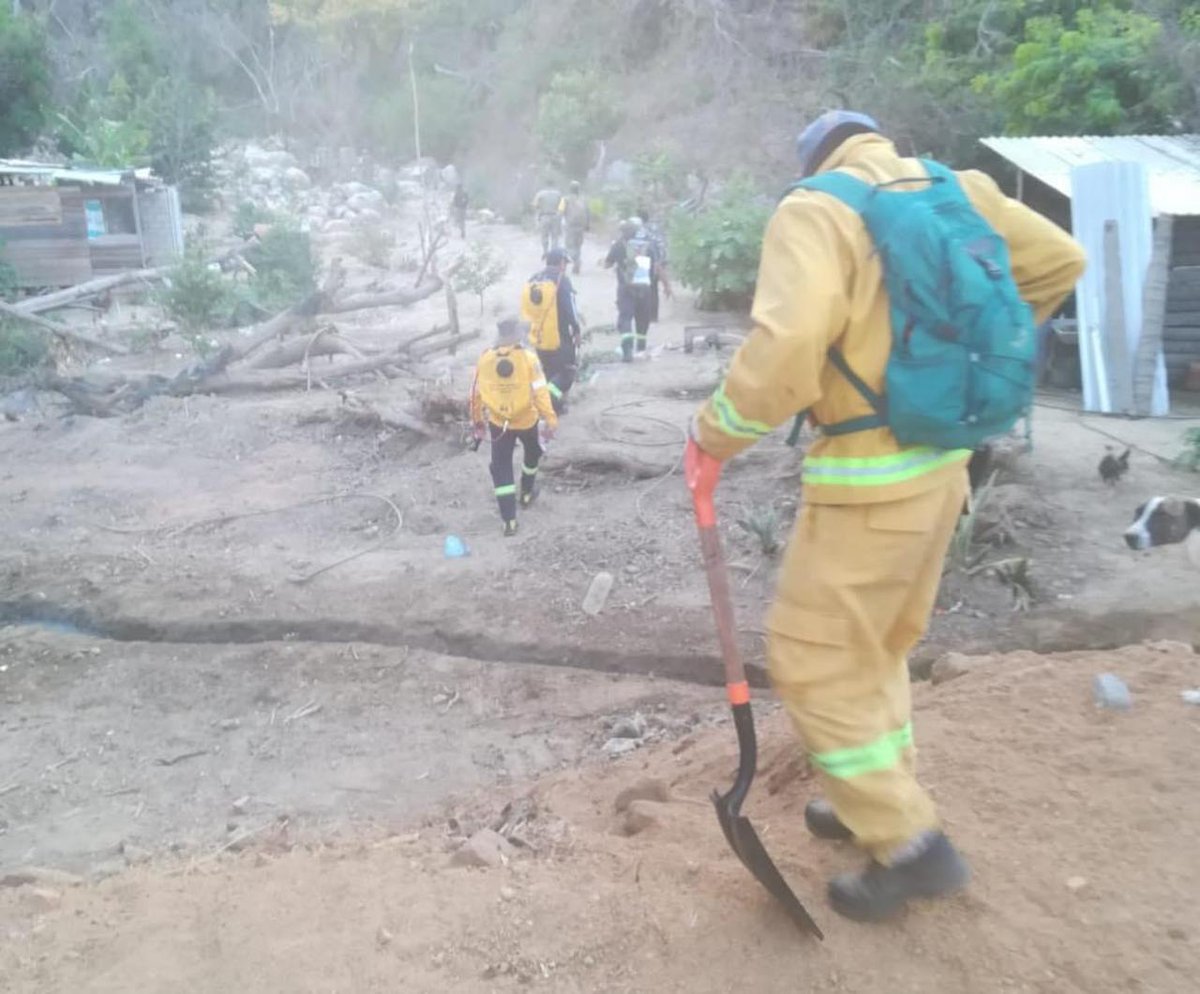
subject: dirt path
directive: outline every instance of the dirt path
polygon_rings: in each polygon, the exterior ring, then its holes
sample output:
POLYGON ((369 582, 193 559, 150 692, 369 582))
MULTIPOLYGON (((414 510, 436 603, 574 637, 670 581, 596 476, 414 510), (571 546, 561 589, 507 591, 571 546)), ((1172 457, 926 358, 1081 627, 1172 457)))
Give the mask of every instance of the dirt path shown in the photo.
MULTIPOLYGON (((683 424, 719 378, 728 353, 681 350, 684 325, 731 320, 667 303, 650 358, 628 366, 609 362, 618 339, 599 331, 586 346, 590 368, 549 457, 541 499, 514 541, 501 538, 484 453, 469 453, 453 424, 433 440, 354 423, 337 392, 321 390, 252 398, 157 399, 121 419, 60 418, 52 408, 0 427, 0 804, 0 870, 34 860, 103 875, 172 847, 194 860, 286 816, 287 840, 305 843, 448 812, 465 791, 506 797, 512 782, 581 764, 604 763, 614 722, 643 714, 648 740, 676 740, 721 713, 711 625, 686 494, 676 473, 683 424), (649 479, 574 463, 562 453, 598 439, 656 467, 649 479), (602 569, 618 578, 606 609, 594 619, 579 610, 588 583, 602 569), (445 560, 442 540, 453 532, 473 551, 467 559, 445 560), (365 553, 306 582, 295 582, 357 551, 365 553)), ((1005 470, 995 491, 999 539, 974 549, 989 561, 1026 559, 1033 582, 1032 610, 1014 614, 1012 591, 986 569, 950 578, 919 665, 947 650, 1109 648, 1153 637, 1200 643, 1200 583, 1182 548, 1132 555, 1119 540, 1135 506, 1151 494, 1194 491, 1196 478, 1175 472, 1148 453, 1172 456, 1183 422, 1126 423, 1081 417, 1054 398, 1037 413, 1033 452, 1005 470), (1095 473, 1111 435, 1138 445, 1129 477, 1113 491, 1095 473)), ((772 513, 782 541, 798 506, 802 452, 785 447, 781 432, 729 466, 719 500, 744 646, 751 664, 762 663, 761 617, 773 587, 776 561, 737 520, 772 513)), ((489 327, 538 263, 532 236, 498 224, 477 230, 512 262, 505 285, 489 293, 483 317, 464 299, 463 318, 489 327)), ((339 320, 344 335, 379 348, 443 319, 434 299, 409 309, 339 320)), ((578 281, 582 308, 593 327, 612 321, 613 277, 588 265, 578 281)), ((432 364, 420 391, 464 396, 475 348, 432 364)), ((351 386, 354 396, 383 408, 397 401, 398 384, 367 381, 351 386)), ((352 289, 402 278, 347 261, 352 289)), ((184 359, 162 354, 125 360, 172 371, 184 359)), ((347 253, 335 238, 320 246, 325 259, 347 253)), ((592 242, 584 264, 603 251, 592 242)))
POLYGON ((726 849, 704 794, 730 777, 732 729, 725 725, 602 767, 561 773, 502 796, 488 791, 454 821, 431 819, 415 833, 399 830, 280 854, 277 840, 263 840, 255 852, 161 862, 94 886, 35 894, 28 888, 0 890, 0 972, 12 994, 302 992, 549 990, 567 992, 839 991, 848 994, 942 991, 966 994, 1107 994, 1192 992, 1200 966, 1200 938, 1193 906, 1200 883, 1200 780, 1194 760, 1200 710, 1181 701, 1180 689, 1200 684, 1200 659, 1186 647, 1164 645, 1096 655, 998 657, 950 684, 917 687, 917 723, 924 775, 977 874, 969 895, 938 906, 914 908, 895 924, 870 928, 838 921, 819 900, 824 878, 858 860, 850 848, 814 842, 803 835, 800 810, 816 785, 793 765, 794 745, 780 714, 764 721, 765 760, 750 812, 784 872, 813 906, 828 936, 824 945, 800 938, 726 849), (463 834, 496 818, 504 799, 525 796, 524 849, 490 870, 451 868, 447 862, 463 834), (651 823, 633 836, 612 807, 619 792, 647 777, 670 784, 672 802, 638 806, 651 823), (1099 670, 1117 671, 1129 682, 1135 705, 1129 713, 1098 712, 1091 703, 1090 678, 1099 670))

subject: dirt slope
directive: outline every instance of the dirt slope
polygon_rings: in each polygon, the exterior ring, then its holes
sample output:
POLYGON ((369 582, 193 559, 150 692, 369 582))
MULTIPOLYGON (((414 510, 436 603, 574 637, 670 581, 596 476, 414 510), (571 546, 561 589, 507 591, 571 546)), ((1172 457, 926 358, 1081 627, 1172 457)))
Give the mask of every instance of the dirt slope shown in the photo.
MULTIPOLYGON (((870 929, 838 921, 819 900, 823 879, 858 860, 850 848, 813 842, 799 829, 802 805, 816 788, 795 763, 791 737, 778 710, 764 720, 765 760, 750 812, 786 875, 814 907, 829 936, 823 946, 798 937, 727 851, 703 794, 726 781, 733 763, 728 725, 595 769, 556 775, 531 786, 531 819, 519 833, 529 845, 504 866, 472 870, 447 866, 456 833, 444 823, 426 824, 420 831, 280 854, 269 839, 258 852, 156 864, 101 884, 38 898, 26 889, 0 889, 0 974, 13 994, 40 992, 246 992, 486 991, 531 988, 562 992, 787 991, 1102 994, 1194 992, 1200 961, 1195 895, 1200 892, 1200 773, 1195 762, 1200 710, 1181 701, 1179 690, 1200 684, 1200 658, 1183 645, 1159 644, 1099 655, 1011 656, 990 660, 952 683, 917 688, 917 724, 925 777, 977 874, 970 894, 942 905, 916 908, 895 924, 870 929), (675 800, 654 809, 658 824, 626 836, 612 806, 619 791, 647 775, 669 782, 675 800), (1136 702, 1128 714, 1097 711, 1090 700, 1090 677, 1106 669, 1124 676, 1136 702)), ((479 801, 479 824, 498 814, 494 794, 479 801)))

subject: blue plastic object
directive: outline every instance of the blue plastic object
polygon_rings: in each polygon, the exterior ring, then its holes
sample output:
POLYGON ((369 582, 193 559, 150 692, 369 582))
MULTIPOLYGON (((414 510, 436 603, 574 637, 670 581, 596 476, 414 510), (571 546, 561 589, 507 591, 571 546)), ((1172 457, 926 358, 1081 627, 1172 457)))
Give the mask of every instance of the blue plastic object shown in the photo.
POLYGON ((462 558, 470 555, 469 550, 464 541, 456 535, 451 534, 446 536, 444 544, 444 554, 446 558, 462 558))
POLYGON ((1097 706, 1108 709, 1125 711, 1131 709, 1132 705, 1131 695, 1125 683, 1118 677, 1110 673, 1097 674, 1093 679, 1093 692, 1097 706))

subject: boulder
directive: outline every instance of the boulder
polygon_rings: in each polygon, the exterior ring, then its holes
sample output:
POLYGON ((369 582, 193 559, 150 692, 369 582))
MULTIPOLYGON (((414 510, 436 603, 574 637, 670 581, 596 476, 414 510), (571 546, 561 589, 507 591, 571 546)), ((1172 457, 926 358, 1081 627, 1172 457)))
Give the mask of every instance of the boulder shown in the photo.
POLYGON ((501 866, 515 854, 515 850, 509 842, 497 832, 486 828, 478 831, 473 835, 451 856, 450 865, 456 867, 472 867, 485 868, 501 866))

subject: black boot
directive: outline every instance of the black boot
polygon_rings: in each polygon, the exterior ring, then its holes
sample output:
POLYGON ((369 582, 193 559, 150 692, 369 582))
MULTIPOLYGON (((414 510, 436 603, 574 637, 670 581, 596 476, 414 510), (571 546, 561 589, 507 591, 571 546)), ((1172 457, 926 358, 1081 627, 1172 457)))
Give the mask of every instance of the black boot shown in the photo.
POLYGON ((838 817, 831 804, 826 799, 814 799, 805 806, 805 820, 807 828, 814 837, 825 840, 836 841, 844 841, 852 838, 853 834, 838 817))
POLYGON ((830 903, 836 912, 855 921, 876 922, 889 918, 901 911, 910 899, 948 896, 965 888, 970 878, 969 866, 942 832, 926 832, 913 841, 889 867, 873 861, 863 872, 839 875, 830 882, 828 892, 830 903))
POLYGON ((514 519, 509 519, 504 521, 504 529, 503 533, 505 537, 512 537, 516 535, 518 531, 518 522, 514 519))

